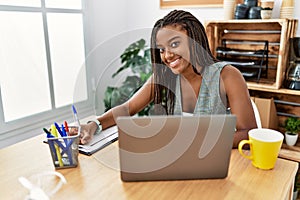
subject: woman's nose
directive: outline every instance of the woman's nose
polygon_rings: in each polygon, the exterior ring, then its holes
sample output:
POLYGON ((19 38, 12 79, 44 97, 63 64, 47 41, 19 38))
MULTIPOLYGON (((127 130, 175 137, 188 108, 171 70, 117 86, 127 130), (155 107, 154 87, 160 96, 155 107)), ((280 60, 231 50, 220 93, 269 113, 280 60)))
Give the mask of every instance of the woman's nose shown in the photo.
POLYGON ((167 59, 173 58, 174 54, 172 51, 168 50, 166 50, 165 57, 167 59))

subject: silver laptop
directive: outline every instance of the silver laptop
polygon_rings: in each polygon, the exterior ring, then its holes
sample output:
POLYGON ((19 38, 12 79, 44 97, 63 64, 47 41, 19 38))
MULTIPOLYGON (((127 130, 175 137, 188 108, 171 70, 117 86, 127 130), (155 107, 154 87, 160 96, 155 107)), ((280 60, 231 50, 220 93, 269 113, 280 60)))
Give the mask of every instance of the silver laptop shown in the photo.
POLYGON ((124 181, 142 181, 165 180, 207 179, 227 177, 236 123, 236 117, 233 115, 208 115, 206 116, 163 116, 141 117, 119 117, 116 122, 118 127, 119 137, 119 148, 121 179, 124 181))

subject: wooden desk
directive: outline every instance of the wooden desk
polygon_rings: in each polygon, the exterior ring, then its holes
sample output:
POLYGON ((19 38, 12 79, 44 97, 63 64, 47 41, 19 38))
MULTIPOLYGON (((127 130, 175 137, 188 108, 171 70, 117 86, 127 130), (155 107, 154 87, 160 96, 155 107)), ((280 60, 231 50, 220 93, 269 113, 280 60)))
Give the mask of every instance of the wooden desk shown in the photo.
MULTIPOLYGON (((66 177, 67 182, 52 199, 123 199, 231 199, 270 199, 274 200, 291 199, 294 178, 298 168, 298 163, 283 159, 278 159, 275 168, 267 171, 258 169, 252 166, 250 162, 242 157, 237 150, 233 150, 232 153, 229 174, 226 179, 204 180, 172 181, 144 182, 135 182, 125 183, 120 180, 119 171, 102 164, 108 162, 118 164, 118 158, 117 143, 109 146, 90 157, 82 155, 79 156, 79 166, 75 168, 57 170, 66 177), (100 162, 99 160, 105 160, 105 162, 100 162)), ((18 177, 23 176, 27 178, 35 174, 47 171, 54 171, 49 149, 47 145, 42 143, 43 137, 39 136, 0 150, 0 178, 1 176, 0 186, 1 190, 0 195, 1 199, 23 199, 29 192, 18 181, 18 177)))

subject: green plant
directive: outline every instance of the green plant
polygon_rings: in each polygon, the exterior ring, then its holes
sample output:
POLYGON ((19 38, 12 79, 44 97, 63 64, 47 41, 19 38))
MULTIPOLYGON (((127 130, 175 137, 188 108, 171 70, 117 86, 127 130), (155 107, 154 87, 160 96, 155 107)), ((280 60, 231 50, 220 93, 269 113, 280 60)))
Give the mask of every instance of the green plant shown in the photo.
POLYGON ((286 119, 285 122, 285 129, 287 133, 295 135, 298 134, 299 130, 300 132, 300 119, 299 119, 295 117, 290 117, 286 119))
MULTIPOLYGON (((120 57, 122 66, 111 76, 114 78, 126 69, 130 68, 131 72, 126 78, 120 87, 114 87, 108 86, 105 92, 104 102, 105 106, 105 112, 113 107, 114 107, 123 103, 129 99, 147 80, 151 76, 152 72, 150 56, 150 48, 146 45, 146 41, 143 39, 141 39, 129 45, 121 55, 120 57)), ((152 107, 152 103, 137 114, 141 116, 145 115, 149 115, 149 113, 152 107)))

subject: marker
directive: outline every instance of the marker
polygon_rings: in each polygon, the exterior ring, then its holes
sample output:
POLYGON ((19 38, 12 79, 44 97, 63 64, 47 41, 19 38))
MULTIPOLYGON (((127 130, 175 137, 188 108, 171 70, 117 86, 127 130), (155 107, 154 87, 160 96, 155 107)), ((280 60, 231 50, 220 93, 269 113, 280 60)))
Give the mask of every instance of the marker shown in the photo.
POLYGON ((54 138, 54 136, 45 128, 43 128, 44 132, 47 134, 47 138, 54 138))
POLYGON ((56 137, 58 137, 57 131, 55 126, 53 123, 51 126, 51 134, 56 137))
POLYGON ((80 122, 78 117, 76 109, 74 105, 72 105, 72 108, 74 117, 74 121, 77 122, 77 125, 80 126, 80 122))
MULTIPOLYGON (((55 148, 57 157, 58 158, 59 166, 61 167, 65 166, 64 165, 62 161, 62 157, 58 146, 56 145, 58 144, 55 144, 55 148)), ((58 137, 58 136, 55 125, 52 124, 51 127, 51 131, 52 135, 56 136, 54 137, 58 137)))

